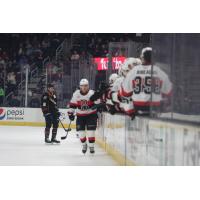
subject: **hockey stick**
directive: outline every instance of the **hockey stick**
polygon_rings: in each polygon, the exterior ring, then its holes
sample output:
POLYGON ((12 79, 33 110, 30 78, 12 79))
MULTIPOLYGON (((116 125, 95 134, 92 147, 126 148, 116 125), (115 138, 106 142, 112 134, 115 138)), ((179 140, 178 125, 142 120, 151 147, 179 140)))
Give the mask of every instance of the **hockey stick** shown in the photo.
POLYGON ((66 135, 61 137, 61 140, 63 140, 67 138, 69 130, 70 131, 71 131, 71 127, 70 129, 71 123, 73 121, 70 121, 70 122, 67 129, 66 130, 63 124, 59 118, 59 120, 62 126, 66 133, 66 135))

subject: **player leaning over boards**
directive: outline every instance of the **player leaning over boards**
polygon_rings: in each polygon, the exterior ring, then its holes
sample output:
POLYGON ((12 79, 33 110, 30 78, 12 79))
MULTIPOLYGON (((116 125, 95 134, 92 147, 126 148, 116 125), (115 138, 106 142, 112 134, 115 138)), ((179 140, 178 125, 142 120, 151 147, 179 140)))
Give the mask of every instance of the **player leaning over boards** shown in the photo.
POLYGON ((57 99, 56 94, 54 88, 52 84, 48 84, 47 89, 47 91, 42 95, 41 102, 41 107, 43 114, 45 118, 46 125, 45 132, 45 143, 61 143, 56 138, 59 121, 60 114, 58 109, 57 106, 57 99), (52 133, 52 137, 50 141, 49 139, 50 131, 52 124, 53 126, 52 133))
POLYGON ((116 108, 127 115, 131 117, 131 119, 134 119, 135 115, 135 112, 131 97, 126 98, 121 98, 121 99, 119 102, 118 95, 118 90, 120 89, 121 85, 129 72, 130 71, 136 66, 139 65, 141 65, 141 60, 138 58, 128 57, 120 67, 118 71, 119 78, 118 76, 117 80, 114 83, 112 88, 111 89, 111 97, 112 101, 115 105, 115 109, 116 108))
POLYGON ((89 89, 89 83, 87 79, 82 79, 80 82, 80 89, 76 90, 73 94, 72 98, 69 104, 68 115, 70 120, 73 121, 75 118, 75 110, 76 112, 76 117, 77 115, 76 124, 76 128, 79 133, 80 140, 82 144, 82 152, 85 154, 87 152, 87 148, 89 144, 90 153, 95 153, 94 147, 95 139, 95 132, 97 125, 97 109, 95 108, 95 104, 99 104, 99 101, 91 101, 90 98, 94 93, 94 91, 89 89), (87 138, 86 136, 86 129, 87 130, 87 138), (88 137, 88 145, 87 144, 87 139, 88 137))
POLYGON ((120 100, 122 96, 123 97, 132 97, 133 102, 134 106, 138 113, 145 114, 149 115, 151 106, 152 107, 159 112, 161 103, 164 99, 168 101, 172 91, 172 84, 169 79, 168 75, 157 66, 152 64, 152 48, 147 47, 142 50, 141 54, 141 58, 142 64, 134 67, 127 75, 123 81, 120 89, 118 92, 118 96, 120 100))

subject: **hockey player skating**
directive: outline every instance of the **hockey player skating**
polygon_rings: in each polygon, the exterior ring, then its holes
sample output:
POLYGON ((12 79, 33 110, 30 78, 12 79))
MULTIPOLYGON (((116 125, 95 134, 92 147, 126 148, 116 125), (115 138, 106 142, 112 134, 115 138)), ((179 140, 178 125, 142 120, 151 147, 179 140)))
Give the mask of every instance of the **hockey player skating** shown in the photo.
POLYGON ((54 88, 52 84, 48 84, 47 89, 47 91, 42 95, 41 102, 41 107, 43 114, 45 118, 46 125, 45 130, 45 143, 61 143, 56 138, 59 121, 60 114, 58 109, 57 106, 57 99, 56 94, 54 88), (50 130, 53 125, 51 141, 49 138, 50 134, 50 130))
POLYGON ((119 98, 119 99, 125 97, 131 97, 133 101, 135 109, 139 112, 148 114, 150 113, 150 107, 154 107, 156 109, 154 110, 159 110, 163 96, 170 96, 171 94, 172 89, 172 85, 166 73, 163 71, 157 66, 156 65, 152 65, 151 56, 152 52, 152 48, 148 47, 142 50, 141 56, 142 64, 140 65, 135 66, 127 75, 124 79, 121 87, 118 94, 119 98))
POLYGON ((72 98, 69 104, 68 115, 70 120, 73 121, 75 118, 75 111, 77 116, 76 123, 76 128, 79 134, 79 137, 82 144, 82 152, 85 154, 87 151, 88 145, 91 153, 95 153, 94 145, 95 143, 95 131, 97 127, 97 110, 95 107, 95 103, 99 103, 99 101, 97 102, 91 101, 90 98, 94 93, 94 91, 89 89, 89 83, 87 79, 82 79, 80 82, 80 89, 76 90, 73 94, 72 98), (86 133, 87 130, 87 135, 86 133), (88 144, 87 142, 88 139, 88 144))

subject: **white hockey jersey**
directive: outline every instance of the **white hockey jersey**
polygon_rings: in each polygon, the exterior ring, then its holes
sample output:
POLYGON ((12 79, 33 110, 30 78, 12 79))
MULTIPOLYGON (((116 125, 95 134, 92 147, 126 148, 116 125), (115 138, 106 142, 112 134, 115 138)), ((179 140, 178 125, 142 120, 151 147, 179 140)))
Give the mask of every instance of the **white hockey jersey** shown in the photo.
POLYGON ((90 97, 94 94, 94 91, 92 90, 88 90, 90 91, 86 94, 85 95, 81 94, 80 90, 76 90, 73 94, 72 98, 69 104, 68 114, 69 113, 74 113, 76 110, 76 115, 79 116, 86 116, 88 115, 97 113, 97 109, 94 107, 95 105, 100 103, 100 100, 94 101, 96 102, 90 101, 90 97))
POLYGON ((122 75, 121 77, 117 78, 112 87, 111 91, 117 92, 119 90, 124 79, 124 78, 122 75))
POLYGON ((112 99, 117 105, 120 109, 122 111, 129 115, 130 115, 135 112, 134 109, 134 107, 132 101, 131 101, 127 99, 125 99, 121 102, 119 101, 118 96, 118 92, 120 89, 123 81, 125 77, 122 76, 120 77, 115 81, 111 90, 112 92, 112 99))
POLYGON ((134 103, 134 105, 141 106, 159 106, 162 99, 162 95, 170 96, 172 89, 172 84, 169 79, 166 73, 156 66, 153 66, 153 71, 151 65, 138 65, 133 68, 127 75, 122 84, 121 88, 119 92, 119 96, 129 97, 132 96, 132 99, 134 103))

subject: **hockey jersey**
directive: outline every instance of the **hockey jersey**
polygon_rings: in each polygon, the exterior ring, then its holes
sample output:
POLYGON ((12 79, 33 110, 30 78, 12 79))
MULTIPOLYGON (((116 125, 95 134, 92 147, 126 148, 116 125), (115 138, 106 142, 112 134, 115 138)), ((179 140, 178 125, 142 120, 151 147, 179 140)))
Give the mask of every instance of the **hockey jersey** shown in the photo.
POLYGON ((124 79, 124 77, 122 76, 118 78, 117 79, 114 83, 111 90, 115 92, 117 92, 119 90, 124 79))
POLYGON ((112 89, 112 99, 117 105, 120 109, 122 111, 129 115, 131 115, 135 112, 133 104, 131 100, 130 99, 132 98, 125 98, 121 101, 119 101, 118 96, 118 92, 120 89, 123 81, 125 77, 123 76, 119 77, 114 83, 112 89))
POLYGON ((149 65, 138 65, 133 68, 127 75, 123 82, 121 87, 118 93, 119 96, 129 97, 132 96, 132 99, 134 103, 134 105, 139 106, 159 106, 162 99, 162 95, 170 96, 171 94, 172 88, 172 84, 169 79, 166 73, 159 68, 160 67, 149 65))
POLYGON ((41 100, 41 107, 43 114, 51 113, 53 114, 58 112, 57 103, 57 98, 55 93, 53 94, 49 92, 46 92, 42 95, 41 100))
POLYGON ((80 91, 81 90, 76 90, 73 94, 73 95, 68 107, 69 107, 68 112, 69 113, 74 113, 76 110, 76 115, 79 116, 86 116, 88 115, 97 113, 97 108, 96 110, 95 105, 100 103, 100 101, 99 100, 95 101, 91 101, 90 98, 94 93, 94 91, 93 90, 89 90, 87 94, 83 95, 80 91))

